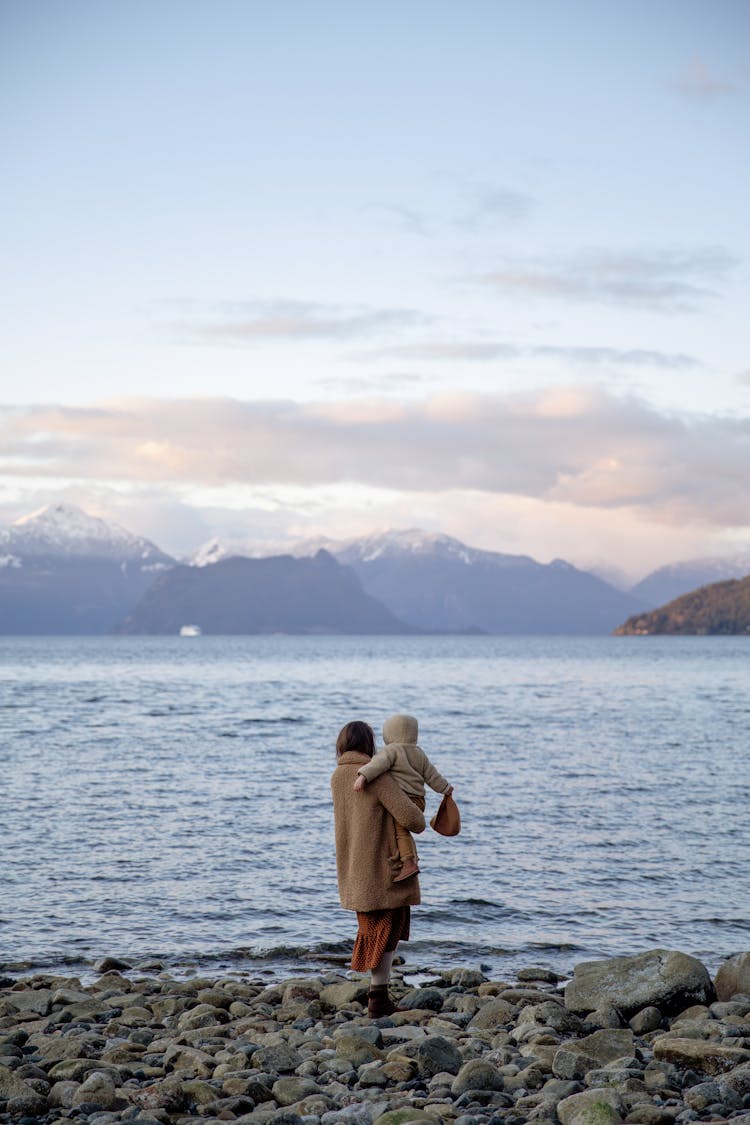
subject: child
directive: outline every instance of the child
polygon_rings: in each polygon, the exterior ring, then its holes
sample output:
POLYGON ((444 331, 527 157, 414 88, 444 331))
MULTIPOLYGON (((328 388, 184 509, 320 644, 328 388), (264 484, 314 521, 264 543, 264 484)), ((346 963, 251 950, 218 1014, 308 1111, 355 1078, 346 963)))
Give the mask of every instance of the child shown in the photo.
MULTIPOLYGON (((405 794, 423 811, 425 807, 425 783, 436 792, 443 794, 452 792, 453 788, 431 763, 422 749, 417 745, 418 725, 416 718, 408 715, 398 714, 386 719, 383 728, 384 748, 374 755, 370 763, 360 767, 354 789, 359 791, 382 773, 390 770, 394 779, 405 794)), ((418 873, 417 854, 413 839, 408 830, 396 823, 396 835, 402 869, 394 876, 394 882, 400 882, 418 873)))

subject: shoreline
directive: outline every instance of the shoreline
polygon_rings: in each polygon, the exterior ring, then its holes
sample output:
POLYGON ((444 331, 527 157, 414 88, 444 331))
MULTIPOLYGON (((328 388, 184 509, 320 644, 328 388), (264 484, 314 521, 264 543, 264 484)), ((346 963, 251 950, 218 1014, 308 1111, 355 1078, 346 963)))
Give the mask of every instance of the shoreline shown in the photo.
POLYGON ((270 983, 259 974, 204 975, 178 980, 166 973, 128 977, 123 962, 105 958, 91 984, 69 974, 39 973, 19 979, 0 978, 0 1122, 89 1122, 99 1125, 135 1119, 143 1125, 237 1122, 253 1125, 401 1125, 417 1121, 467 1124, 605 1125, 621 1121, 650 1125, 697 1120, 750 1123, 750 952, 727 959, 712 980, 703 963, 676 951, 653 950, 637 955, 579 964, 568 982, 544 966, 527 966, 509 979, 492 979, 473 968, 454 968, 414 983, 415 972, 400 964, 394 971, 391 993, 404 1010, 373 1022, 366 1014, 368 976, 331 968, 270 983))

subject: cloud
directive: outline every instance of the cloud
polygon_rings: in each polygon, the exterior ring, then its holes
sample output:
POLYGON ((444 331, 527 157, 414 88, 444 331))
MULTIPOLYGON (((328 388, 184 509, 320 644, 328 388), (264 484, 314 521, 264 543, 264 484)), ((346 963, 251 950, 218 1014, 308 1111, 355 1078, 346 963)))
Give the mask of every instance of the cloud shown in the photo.
POLYGON ((367 358, 382 357, 441 362, 489 362, 511 360, 527 357, 559 359, 564 362, 598 365, 609 364, 618 366, 657 367, 671 369, 690 369, 700 365, 695 358, 684 353, 666 353, 654 350, 633 348, 629 349, 589 346, 543 345, 526 346, 500 341, 452 341, 428 341, 416 344, 389 347, 366 353, 367 358))
POLYGON ((718 417, 681 417, 664 413, 634 398, 619 397, 602 390, 576 386, 524 394, 449 393, 406 402, 380 397, 312 403, 218 399, 186 400, 130 400, 92 408, 32 407, 2 411, 0 473, 33 481, 67 479, 217 488, 235 485, 320 487, 347 484, 412 493, 463 490, 518 496, 600 510, 635 508, 664 523, 704 522, 718 526, 750 526, 747 467, 750 462, 750 420, 718 417))
POLYGON ((186 317, 173 326, 181 336, 207 342, 256 343, 270 340, 292 342, 322 340, 346 340, 428 323, 428 317, 414 310, 393 308, 374 309, 360 306, 341 306, 302 301, 281 300, 277 301, 254 301, 222 302, 207 306, 182 305, 186 317))
POLYGON ((342 376, 321 378, 316 380, 316 385, 324 389, 344 394, 358 394, 387 391, 396 392, 434 382, 434 377, 422 374, 405 372, 392 372, 387 374, 368 376, 342 376))
POLYGON ((520 263, 506 262, 502 268, 488 273, 479 280, 508 297, 551 299, 569 302, 638 307, 661 313, 692 312, 708 299, 718 296, 716 286, 724 281, 737 261, 720 246, 684 251, 658 251, 642 254, 601 250, 585 252, 566 259, 520 263))
POLYGON ((377 209, 385 212, 395 220, 399 227, 408 233, 426 237, 429 233, 429 225, 425 216, 416 210, 403 206, 391 204, 386 204, 377 209))
POLYGON ((713 75, 705 62, 696 57, 673 79, 669 83, 670 87, 689 99, 705 103, 713 102, 734 92, 736 86, 713 75))
POLYGON ((470 201, 464 213, 457 221, 457 225, 466 229, 476 229, 490 223, 516 223, 528 217, 536 205, 536 200, 527 194, 512 189, 486 186, 478 186, 472 189, 470 201))

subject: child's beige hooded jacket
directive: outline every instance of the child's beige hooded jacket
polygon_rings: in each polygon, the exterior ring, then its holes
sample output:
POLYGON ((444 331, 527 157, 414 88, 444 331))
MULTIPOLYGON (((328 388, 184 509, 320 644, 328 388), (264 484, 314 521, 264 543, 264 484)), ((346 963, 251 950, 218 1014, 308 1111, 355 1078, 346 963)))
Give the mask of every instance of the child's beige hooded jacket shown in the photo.
POLYGON ((424 800, 426 784, 436 792, 443 794, 451 785, 431 763, 422 749, 417 745, 418 723, 415 717, 401 714, 388 718, 383 727, 384 748, 375 754, 369 763, 359 768, 357 772, 370 782, 388 770, 404 793, 424 800))

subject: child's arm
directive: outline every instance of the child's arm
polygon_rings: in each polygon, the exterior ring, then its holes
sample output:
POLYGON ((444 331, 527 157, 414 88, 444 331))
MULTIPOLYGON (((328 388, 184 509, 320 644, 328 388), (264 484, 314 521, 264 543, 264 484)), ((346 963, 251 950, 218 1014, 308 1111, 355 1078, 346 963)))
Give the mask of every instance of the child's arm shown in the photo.
POLYGON ((391 769, 395 760, 395 750, 390 747, 385 747, 374 755, 370 762, 363 766, 357 771, 359 776, 365 779, 365 782, 370 782, 374 780, 382 774, 391 769))
POLYGON ((452 787, 448 781, 439 772, 430 761, 426 754, 422 750, 422 759, 420 762, 422 777, 426 784, 437 793, 444 794, 452 791, 452 787))
POLYGON ((355 791, 360 791, 364 789, 367 783, 367 779, 363 776, 358 774, 353 787, 355 791))

